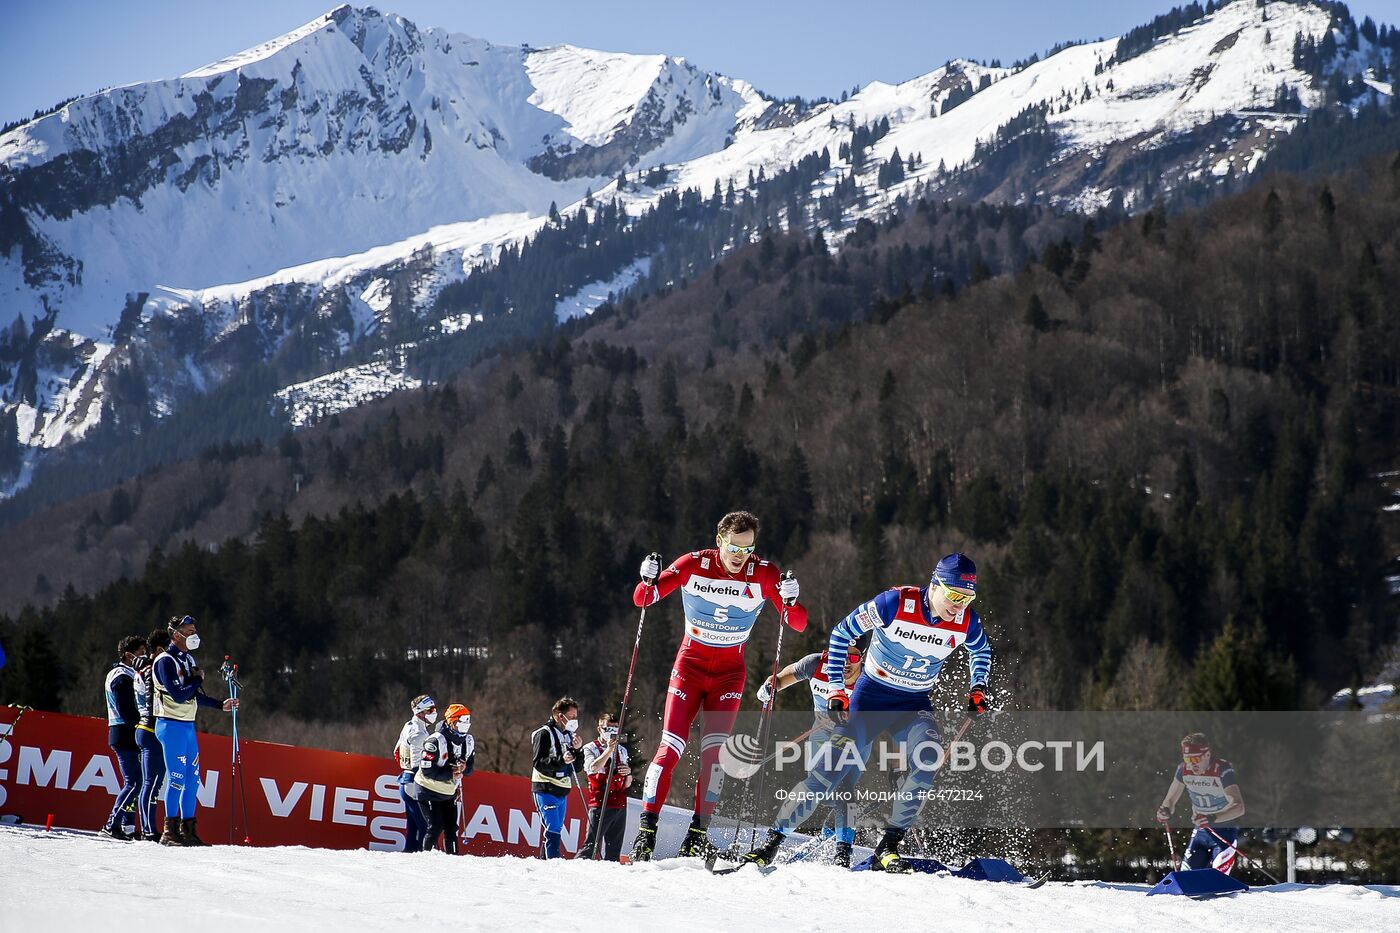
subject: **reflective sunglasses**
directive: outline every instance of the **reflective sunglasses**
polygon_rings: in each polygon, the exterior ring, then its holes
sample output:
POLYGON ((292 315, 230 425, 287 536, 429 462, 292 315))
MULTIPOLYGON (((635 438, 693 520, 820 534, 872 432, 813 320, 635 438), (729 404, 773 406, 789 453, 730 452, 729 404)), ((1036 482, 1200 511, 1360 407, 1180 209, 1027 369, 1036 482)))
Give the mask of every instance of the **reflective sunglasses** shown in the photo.
POLYGON ((945 599, 955 606, 963 606, 969 604, 976 598, 975 594, 968 594, 959 592, 952 589, 945 583, 939 582, 939 590, 945 599))
POLYGON ((723 541, 725 550, 731 554, 736 554, 751 555, 755 550, 757 545, 739 546, 733 545, 728 537, 722 536, 721 540, 723 541))

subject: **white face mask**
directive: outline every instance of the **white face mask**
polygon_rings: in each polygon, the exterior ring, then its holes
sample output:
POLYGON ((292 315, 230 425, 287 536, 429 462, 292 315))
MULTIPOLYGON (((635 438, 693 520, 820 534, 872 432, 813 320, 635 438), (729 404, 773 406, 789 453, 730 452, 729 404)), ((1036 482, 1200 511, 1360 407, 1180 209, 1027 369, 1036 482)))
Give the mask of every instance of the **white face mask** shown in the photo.
POLYGON ((429 724, 432 724, 436 722, 438 715, 436 711, 425 713, 423 716, 424 721, 429 724))
POLYGON ((471 724, 469 719, 463 718, 457 721, 454 726, 458 734, 465 735, 470 732, 471 724))
POLYGON ((186 650, 190 651, 197 650, 200 645, 200 637, 196 632, 186 637, 186 650))
POLYGON ((570 719, 565 721, 564 726, 565 731, 571 734, 576 733, 579 727, 578 719, 570 719))

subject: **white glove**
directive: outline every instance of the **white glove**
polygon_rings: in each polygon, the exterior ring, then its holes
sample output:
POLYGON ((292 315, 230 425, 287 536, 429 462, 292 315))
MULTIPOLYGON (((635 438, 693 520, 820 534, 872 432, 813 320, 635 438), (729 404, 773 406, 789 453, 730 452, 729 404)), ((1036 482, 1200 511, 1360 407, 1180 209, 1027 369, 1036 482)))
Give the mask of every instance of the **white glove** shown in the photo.
POLYGON ((769 703, 772 697, 771 685, 771 678, 764 681, 757 690, 756 696, 759 702, 765 705, 769 703))
POLYGON ((648 555, 641 564, 639 574, 642 579, 648 581, 654 581, 659 575, 661 571, 660 561, 653 555, 648 555))
POLYGON ((780 583, 779 588, 780 598, 785 602, 794 602, 798 599, 800 592, 800 587, 797 578, 784 578, 780 583))

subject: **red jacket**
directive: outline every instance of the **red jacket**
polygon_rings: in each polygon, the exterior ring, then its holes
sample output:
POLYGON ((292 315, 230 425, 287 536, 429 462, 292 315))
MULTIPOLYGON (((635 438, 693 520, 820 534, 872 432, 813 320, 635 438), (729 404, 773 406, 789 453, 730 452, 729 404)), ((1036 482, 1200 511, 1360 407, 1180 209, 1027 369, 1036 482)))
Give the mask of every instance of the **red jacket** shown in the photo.
MULTIPOLYGON (((598 808, 603 786, 607 778, 608 766, 607 759, 602 759, 605 763, 601 771, 588 773, 587 805, 589 809, 598 808)), ((610 787, 606 806, 610 809, 625 807, 628 776, 615 773, 610 787)), ((589 768, 604 752, 604 745, 596 739, 583 747, 585 769, 589 768)), ((618 766, 627 763, 627 749, 623 746, 618 746, 618 766)))

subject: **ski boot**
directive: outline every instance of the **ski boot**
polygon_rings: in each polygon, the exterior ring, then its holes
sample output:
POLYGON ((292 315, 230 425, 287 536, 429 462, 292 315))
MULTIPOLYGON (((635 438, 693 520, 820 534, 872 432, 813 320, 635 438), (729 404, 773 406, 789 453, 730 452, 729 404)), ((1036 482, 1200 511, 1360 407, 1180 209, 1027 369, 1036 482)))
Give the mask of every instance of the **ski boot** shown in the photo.
POLYGON ((678 852, 678 857, 696 857, 709 860, 718 850, 708 837, 708 819, 695 815, 678 852))
POLYGON ((646 862, 651 861, 654 852, 659 814, 644 812, 640 818, 640 825, 635 839, 631 858, 633 862, 646 862))
POLYGON ((193 817, 182 820, 181 834, 183 846, 198 847, 207 846, 208 844, 198 837, 196 827, 197 819, 193 817))
POLYGON ((182 835, 182 826, 183 822, 180 818, 166 816, 164 823, 164 830, 159 840, 159 844, 163 846, 185 846, 182 835))
POLYGON ((785 834, 771 829, 761 845, 742 856, 740 860, 741 864, 755 864, 759 866, 769 865, 774 861, 785 839, 785 834))
POLYGON ((902 857, 897 849, 905 834, 905 830, 894 828, 887 828, 882 839, 874 852, 871 868, 889 873, 907 874, 914 871, 912 864, 902 857))
POLYGON ((852 843, 837 841, 834 846, 834 850, 831 861, 833 865, 843 868, 850 868, 852 856, 852 843))
POLYGON ((111 825, 104 825, 98 834, 117 841, 131 841, 137 837, 127 834, 118 823, 111 825))

